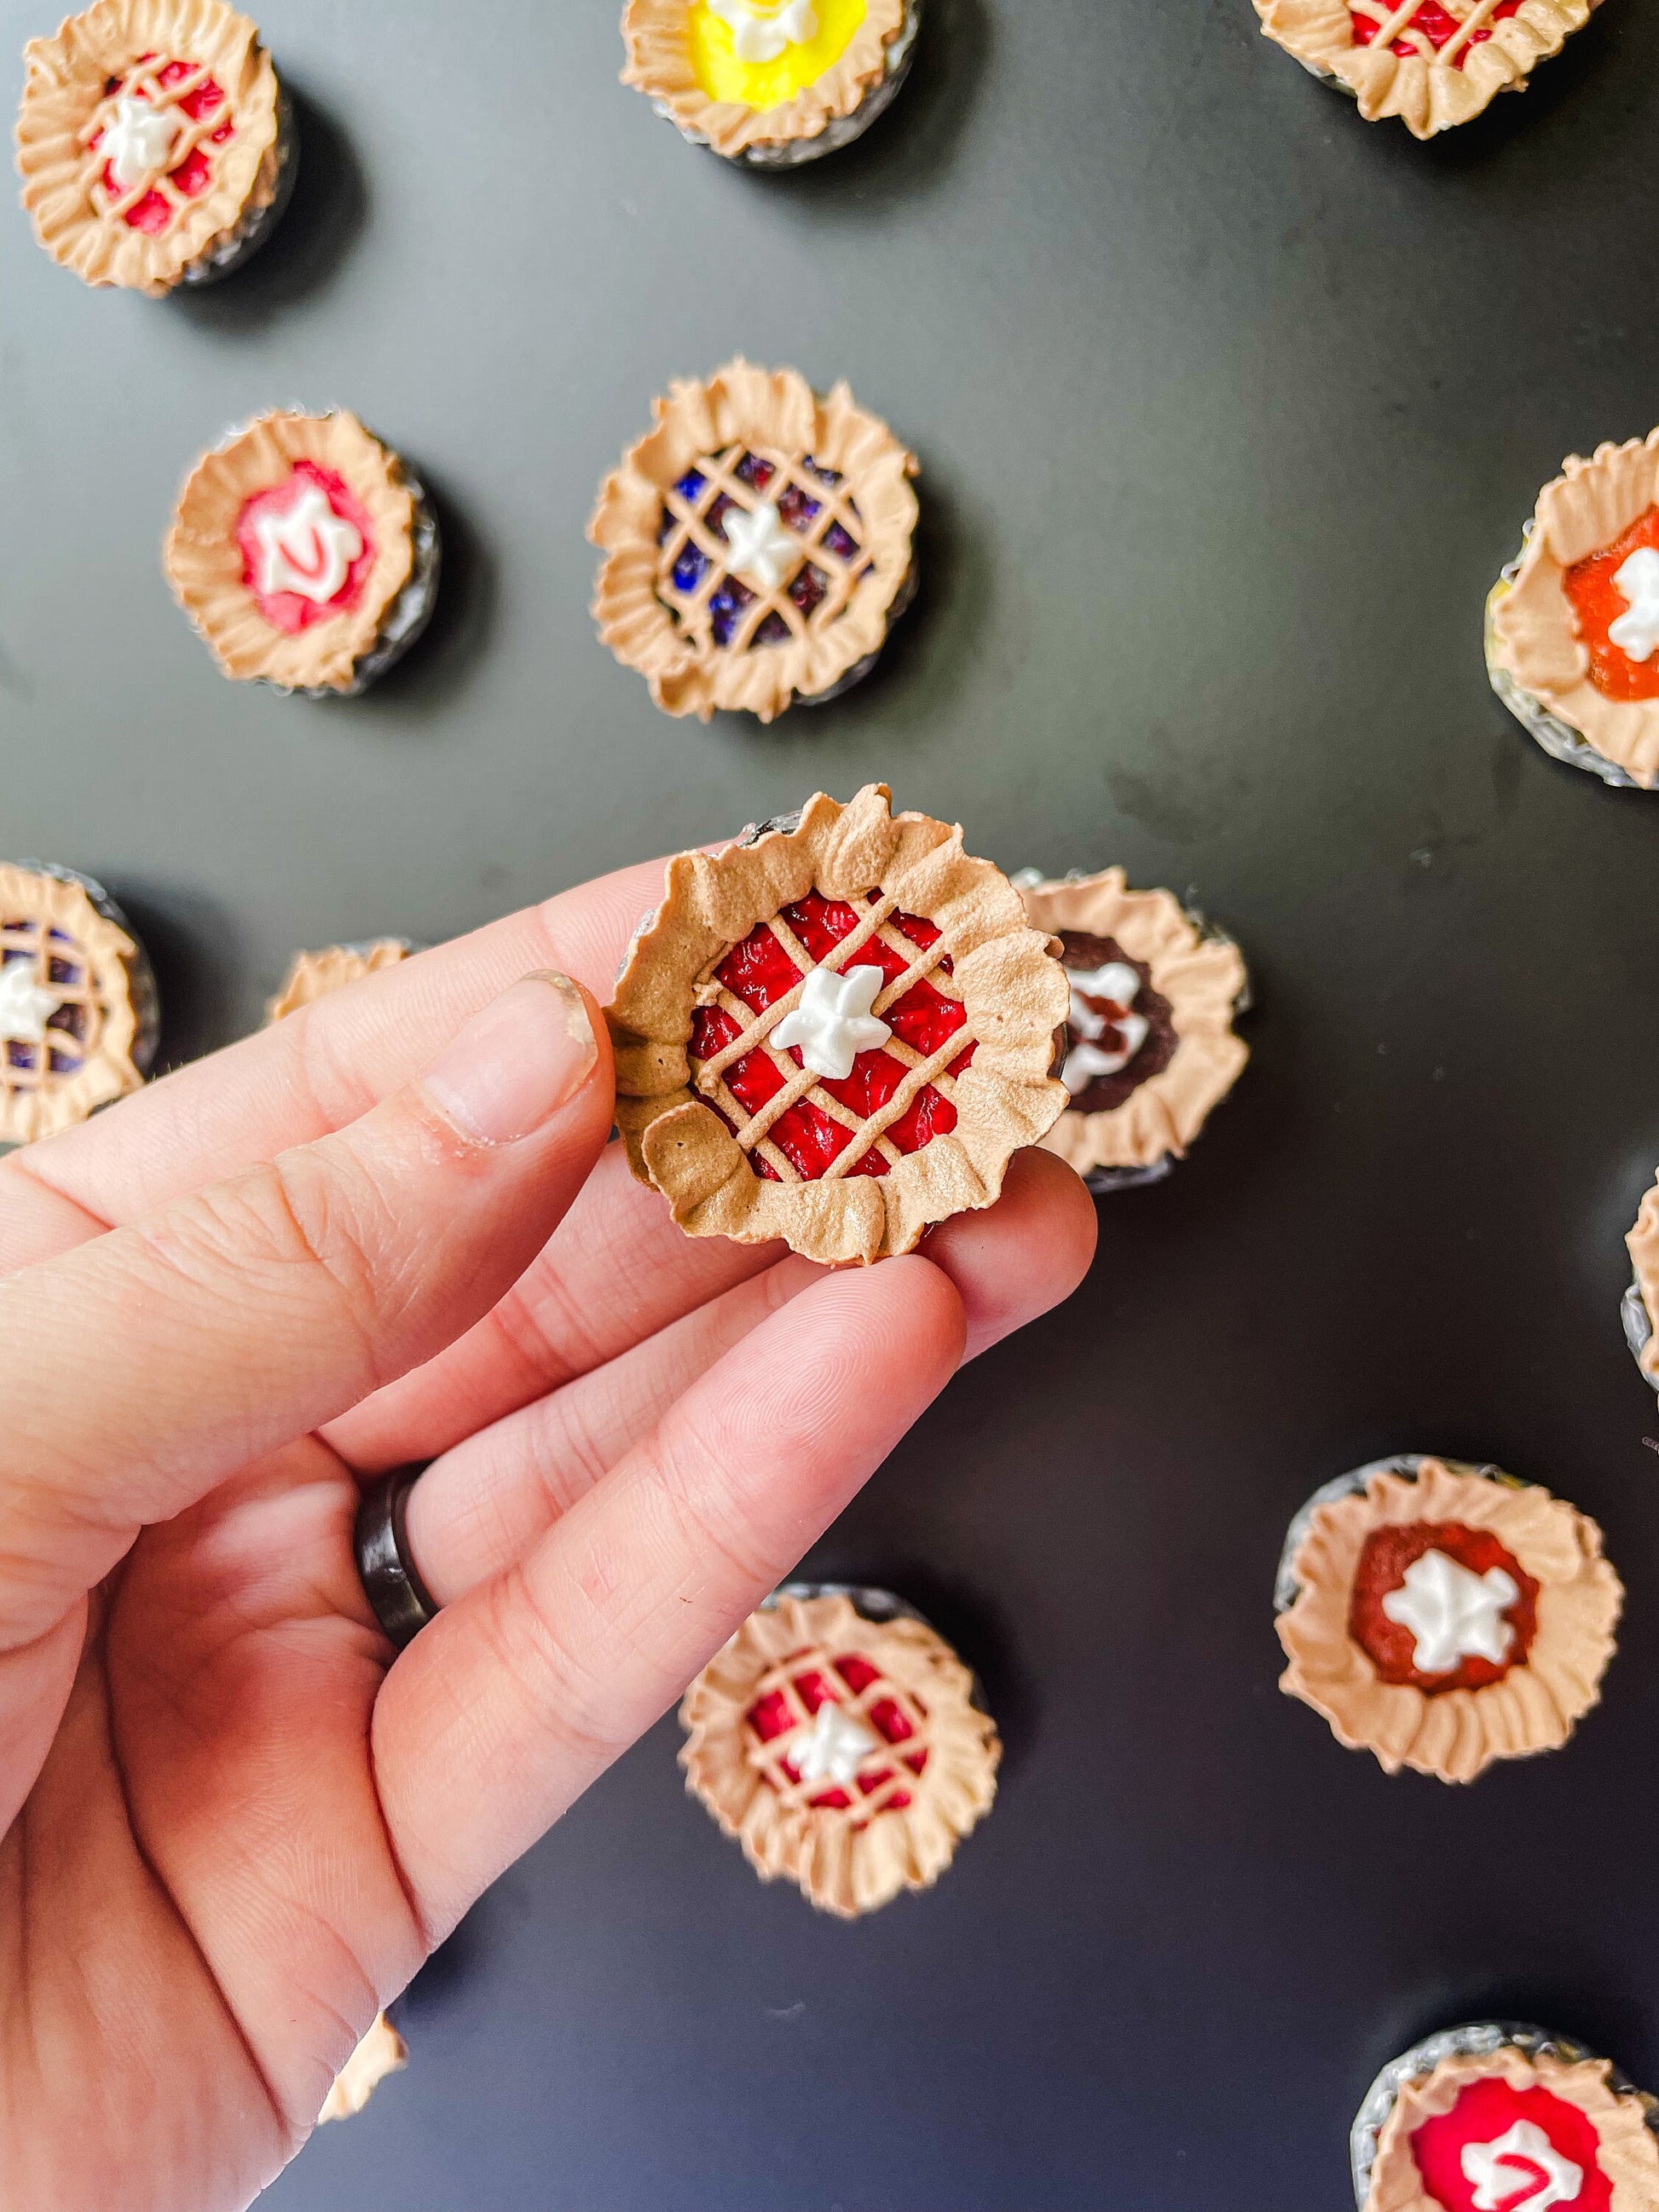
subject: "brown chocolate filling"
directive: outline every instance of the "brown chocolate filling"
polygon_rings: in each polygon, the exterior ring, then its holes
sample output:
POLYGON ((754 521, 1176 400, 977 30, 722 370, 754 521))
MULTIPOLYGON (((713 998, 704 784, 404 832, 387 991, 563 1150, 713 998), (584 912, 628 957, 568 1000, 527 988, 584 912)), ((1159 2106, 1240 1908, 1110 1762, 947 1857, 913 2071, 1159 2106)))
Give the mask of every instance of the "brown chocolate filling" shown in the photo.
MULTIPOLYGON (((1114 939, 1063 930, 1060 933, 1062 964, 1068 969, 1088 971, 1110 963, 1124 963, 1137 973, 1141 987, 1132 1008, 1149 1024, 1146 1037, 1133 1058, 1121 1071, 1095 1079, 1071 1100, 1072 1110, 1087 1114, 1110 1112, 1122 1104, 1140 1085, 1162 1073, 1172 1060, 1178 1042, 1170 1003, 1151 987, 1151 967, 1130 957, 1114 939)), ((1079 993, 1086 1006, 1112 1019, 1111 1002, 1079 993)), ((1066 1032, 1066 1050, 1082 1041, 1068 1024, 1066 1032)))

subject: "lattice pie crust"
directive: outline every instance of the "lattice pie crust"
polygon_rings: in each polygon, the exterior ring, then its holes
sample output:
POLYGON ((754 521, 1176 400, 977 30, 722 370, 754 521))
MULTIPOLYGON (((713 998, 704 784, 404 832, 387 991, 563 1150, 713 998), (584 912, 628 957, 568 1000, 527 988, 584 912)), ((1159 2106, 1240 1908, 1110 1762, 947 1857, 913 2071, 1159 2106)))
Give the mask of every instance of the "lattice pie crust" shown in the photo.
POLYGON ((9 1044, 0 1037, 0 1142, 20 1145, 59 1131, 85 1119, 96 1109, 141 1087, 143 1074, 135 1060, 139 1027, 131 966, 141 956, 133 939, 100 910, 80 883, 0 862, 0 973, 15 969, 19 952, 29 962, 34 981, 74 1013, 75 1032, 48 1025, 45 1045, 9 1044))

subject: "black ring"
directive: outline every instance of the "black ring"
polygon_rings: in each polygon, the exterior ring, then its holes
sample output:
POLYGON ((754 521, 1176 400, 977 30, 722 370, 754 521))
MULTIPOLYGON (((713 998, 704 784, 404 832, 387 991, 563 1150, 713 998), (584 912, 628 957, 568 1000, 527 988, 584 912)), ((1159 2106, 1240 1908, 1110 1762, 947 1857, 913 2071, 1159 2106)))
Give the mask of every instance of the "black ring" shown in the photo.
POLYGON ((399 1468, 368 1486, 362 1492, 355 1523, 355 1555, 362 1585, 380 1625, 396 1647, 403 1650, 440 1610, 409 1557, 405 1522, 407 1498, 428 1462, 399 1468))

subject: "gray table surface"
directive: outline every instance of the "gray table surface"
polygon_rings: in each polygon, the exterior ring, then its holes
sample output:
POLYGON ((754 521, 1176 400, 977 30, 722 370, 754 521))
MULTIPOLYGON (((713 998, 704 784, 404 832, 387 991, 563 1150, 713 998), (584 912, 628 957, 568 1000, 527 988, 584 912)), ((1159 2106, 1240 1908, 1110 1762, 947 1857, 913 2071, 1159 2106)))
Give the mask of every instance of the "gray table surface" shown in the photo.
MULTIPOLYGON (((813 1565, 896 1586, 930 1610, 983 1674, 1009 1744, 1000 1802, 936 1892, 848 1929, 759 1884, 680 1787, 666 1719, 481 1905, 398 2005, 414 2062, 358 2121, 325 2131, 268 2198, 282 2212, 1336 2212, 1349 2117, 1376 2065, 1431 2025, 1498 2008, 1571 2027, 1659 2089, 1659 1949, 1651 1870, 1659 1706, 1658 1413, 1619 1336, 1623 1234, 1659 1154, 1652 888, 1659 799, 1611 793, 1538 754, 1486 690, 1481 597, 1561 455, 1651 426, 1659 12, 1613 0, 1525 95, 1434 147, 1359 118, 1257 35, 1248 0, 933 0, 912 86, 862 146, 793 178, 745 176, 693 149, 620 85, 613 6, 269 0, 264 28, 300 100, 306 167, 284 232, 222 291, 167 304, 86 291, 0 221, 0 846, 92 868, 128 902, 158 957, 173 1060, 246 1030, 294 947, 392 930, 432 940, 597 871, 878 775, 1010 866, 1126 864, 1133 879, 1189 889, 1244 942, 1259 979, 1252 1069, 1189 1163, 1164 1187, 1103 1204, 1099 1264, 1068 1308, 961 1379, 814 1553, 813 1565), (924 598, 866 687, 775 726, 670 721, 594 641, 583 525, 593 490, 665 383, 737 352, 851 384, 922 455, 924 598), (1383 1450, 1492 1456, 1598 1515, 1632 1599, 1605 1700, 1567 1752, 1456 1789, 1383 1775, 1278 1692, 1269 1594, 1284 1524, 1316 1482, 1383 1450), (311 705, 223 681, 167 599, 157 547, 182 471, 230 422, 287 401, 349 404, 416 460, 441 500, 452 556, 434 631, 401 671, 360 703, 311 705)), ((7 52, 54 11, 0 0, 7 52)))

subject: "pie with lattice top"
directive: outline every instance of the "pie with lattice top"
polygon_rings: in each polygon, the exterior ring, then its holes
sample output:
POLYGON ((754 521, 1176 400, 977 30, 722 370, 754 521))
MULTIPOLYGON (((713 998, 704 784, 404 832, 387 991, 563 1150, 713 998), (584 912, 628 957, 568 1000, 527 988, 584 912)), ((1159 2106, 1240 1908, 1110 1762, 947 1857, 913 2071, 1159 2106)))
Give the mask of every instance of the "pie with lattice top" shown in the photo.
POLYGON ((219 0, 102 0, 26 48, 27 76, 16 129, 17 161, 37 238, 49 253, 94 286, 117 285, 161 297, 179 283, 223 273, 267 229, 293 177, 291 135, 275 70, 252 23, 219 0))
POLYGON ((915 460, 881 422, 857 407, 844 383, 820 399, 794 371, 765 372, 738 360, 704 383, 678 382, 655 406, 655 425, 605 483, 587 534, 604 552, 593 611, 603 639, 618 659, 645 675, 659 707, 708 720, 716 708, 745 710, 769 722, 797 699, 823 701, 866 673, 914 588, 915 460))
POLYGON ((1249 1059, 1248 1048, 1232 1028, 1235 1016, 1248 1000, 1248 980, 1242 956, 1232 940, 1187 912, 1169 890, 1132 891, 1121 868, 1051 881, 1023 874, 1018 880, 1031 922, 1058 938, 1070 993, 1061 1077, 1068 1095, 1067 1109, 1043 1141, 1100 1190, 1152 1178, 1184 1154, 1216 1104, 1231 1091, 1249 1059))
POLYGON ((1473 2022, 1431 2039, 1384 2074, 1393 2099, 1378 2130, 1369 2170, 1355 2175, 1361 2212, 1652 2212, 1659 2204, 1659 2144, 1653 2131, 1654 2101, 1571 2039, 1538 2029, 1473 2022))
POLYGON ((118 908, 90 878, 33 863, 0 863, 0 1144, 22 1144, 66 1128, 108 1103, 140 1087, 157 1045, 155 995, 148 961, 118 908))
POLYGON ((1336 82, 1354 95, 1366 120, 1400 117, 1415 137, 1425 139, 1476 116, 1503 90, 1522 90, 1535 64, 1559 52, 1569 34, 1585 25, 1598 0, 1255 0, 1263 30, 1315 74, 1336 82))
POLYGON ((1319 1711, 1345 1747, 1370 1750, 1390 1774, 1403 1765, 1449 1782, 1471 1781, 1493 1761, 1558 1748, 1599 1698, 1601 1680, 1611 1656, 1624 1593, 1592 1520, 1539 1486, 1517 1481, 1494 1468, 1410 1455, 1360 1469, 1320 1491, 1293 1523, 1279 1574, 1278 1632, 1288 1661, 1279 1687, 1319 1711))
POLYGON ((845 808, 819 793, 789 826, 770 826, 720 854, 685 853, 669 863, 664 902, 636 932, 608 1012, 616 1059, 618 1121, 635 1175, 665 1193, 682 1228, 751 1243, 777 1238, 823 1261, 869 1261, 911 1249, 929 1224, 995 1202, 1012 1152, 1039 1140, 1065 1107, 1066 1091, 1048 1073, 1068 995, 1062 971, 999 871, 963 852, 961 831, 918 813, 892 814, 885 787, 868 786, 845 808))
POLYGON ((1659 429, 1644 439, 1600 446, 1591 458, 1569 457, 1561 475, 1541 490, 1518 560, 1504 570, 1487 602, 1486 654, 1492 687, 1545 750, 1618 786, 1650 790, 1659 787, 1659 429))
POLYGON ((279 411, 258 418, 199 459, 183 486, 163 557, 171 588, 227 676, 317 696, 356 694, 386 670, 421 634, 435 596, 439 559, 437 524, 423 490, 403 459, 344 410, 318 416, 279 411))
POLYGON ((688 1689, 679 1715, 688 1739, 680 1755, 689 1785, 763 1877, 792 1879, 817 1907, 848 1917, 884 1905, 902 1889, 930 1887, 993 1801, 1000 1747, 994 1724, 975 1702, 970 1672, 931 1627, 902 1610, 873 1619, 843 1593, 797 1594, 786 1590, 752 1615, 688 1689))
POLYGON ((622 82, 643 91, 688 138, 730 159, 764 167, 792 166, 851 143, 888 106, 908 72, 919 27, 921 0, 626 0, 622 28, 628 55, 622 82))
POLYGON ((414 949, 407 939, 387 938, 359 944, 295 953, 280 989, 267 1003, 266 1023, 273 1023, 369 975, 404 962, 414 949))

